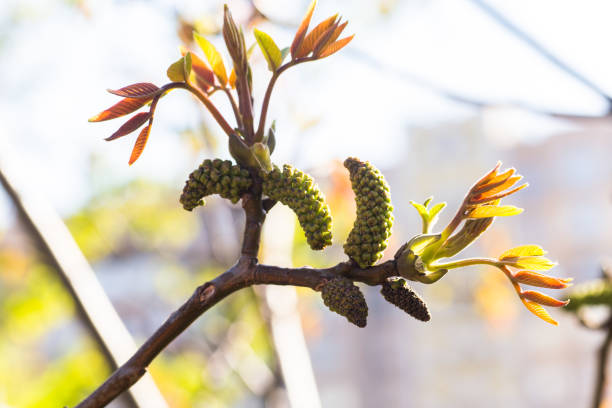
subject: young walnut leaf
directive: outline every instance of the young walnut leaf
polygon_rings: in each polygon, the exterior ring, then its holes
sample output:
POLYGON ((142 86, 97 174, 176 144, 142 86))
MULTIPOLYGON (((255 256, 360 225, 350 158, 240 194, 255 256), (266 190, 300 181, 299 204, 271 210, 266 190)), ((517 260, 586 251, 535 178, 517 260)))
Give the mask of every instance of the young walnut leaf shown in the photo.
POLYGON ((554 320, 546 310, 540 305, 534 302, 527 301, 523 299, 522 300, 524 304, 528 310, 541 319, 549 323, 554 325, 558 325, 558 322, 554 320))
POLYGON ((268 63, 268 67, 270 71, 274 72, 279 68, 282 63, 282 59, 283 59, 281 51, 271 37, 267 34, 257 29, 254 30, 254 35, 259 46, 265 58, 268 63))
POLYGON ((488 205, 476 207, 467 214, 466 218, 486 218, 498 216, 511 216, 519 214, 523 212, 523 209, 513 206, 509 205, 501 206, 491 206, 488 205))
POLYGON ((143 128, 138 137, 133 148, 128 164, 131 165, 139 158, 143 151, 147 142, 150 132, 151 124, 150 124, 143 128))
POLYGON ((107 91, 112 94, 123 97, 140 98, 150 98, 154 96, 159 90, 157 86, 151 83, 137 83, 115 90, 108 89, 107 91))
POLYGON ((196 79, 196 83, 205 91, 214 86, 214 80, 215 76, 212 70, 195 54, 191 52, 185 47, 181 47, 180 50, 182 55, 184 56, 188 53, 192 54, 191 55, 191 67, 196 79))
MULTIPOLYGON (((315 47, 319 41, 334 24, 338 16, 338 13, 328 18, 322 22, 317 25, 311 32, 306 35, 296 53, 294 57, 299 58, 305 57, 315 49, 315 47)), ((329 35, 331 36, 331 32, 329 35)))
POLYGON ((324 58, 329 56, 337 52, 343 48, 353 39, 355 35, 353 34, 352 36, 346 37, 335 42, 329 45, 325 48, 323 50, 319 56, 319 58, 324 58))
POLYGON ((150 118, 151 114, 150 112, 141 112, 132 117, 113 134, 109 137, 104 140, 109 141, 122 137, 131 133, 137 129, 145 123, 150 118))
MULTIPOLYGON (((517 268, 526 269, 536 271, 545 271, 550 269, 557 264, 546 258, 538 256, 524 256, 526 257, 512 258, 511 261, 510 266, 517 268)), ((508 257, 505 261, 509 261, 508 257)))
POLYGON ((513 280, 518 283, 533 286, 545 288, 556 289, 564 289, 572 285, 571 284, 572 278, 556 278, 532 271, 520 271, 513 276, 513 280))
POLYGON ((222 86, 226 86, 228 81, 227 75, 224 63, 221 55, 210 41, 209 41, 204 37, 194 31, 194 39, 200 47, 204 53, 207 59, 211 66, 214 73, 222 86))
POLYGON ((145 105, 151 98, 125 98, 109 108, 94 116, 88 119, 89 122, 97 122, 104 121, 117 118, 122 116, 127 115, 139 109, 145 105))
POLYGON ((537 291, 533 291, 529 290, 530 291, 525 291, 520 294, 522 298, 545 306, 558 307, 562 307, 567 305, 570 301, 561 301, 537 291))
POLYGON ((177 61, 170 65, 170 66, 167 70, 167 75, 170 80, 176 82, 185 82, 189 79, 189 75, 191 70, 191 53, 187 52, 186 54, 177 61))
POLYGON ((297 55, 298 50, 305 38, 317 1, 313 0, 310 5, 294 37, 294 39, 290 48, 291 54, 294 59, 298 58, 297 55))
POLYGON ((522 246, 516 247, 506 251, 498 259, 503 260, 507 258, 511 258, 525 256, 541 256, 547 253, 540 247, 536 245, 524 245, 522 246))

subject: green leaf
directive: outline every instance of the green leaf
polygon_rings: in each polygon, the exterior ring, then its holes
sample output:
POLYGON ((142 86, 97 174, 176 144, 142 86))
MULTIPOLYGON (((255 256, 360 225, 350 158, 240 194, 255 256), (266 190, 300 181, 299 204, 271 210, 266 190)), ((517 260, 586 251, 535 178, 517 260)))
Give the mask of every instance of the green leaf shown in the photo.
POLYGON ((200 47, 204 53, 206 57, 221 85, 225 87, 228 81, 226 70, 223 61, 221 54, 217 51, 213 44, 204 37, 194 31, 193 33, 194 39, 200 47))
POLYGON ((271 37, 267 34, 257 29, 254 30, 254 35, 261 50, 266 60, 267 60, 269 69, 273 72, 277 70, 282 63, 283 58, 280 50, 276 44, 271 37))
POLYGON ((428 219, 428 212, 427 208, 423 205, 419 203, 412 201, 410 201, 410 204, 412 204, 418 212, 422 218, 423 217, 424 219, 428 219))
POLYGON ((536 245, 525 245, 510 249, 505 252, 501 255, 499 259, 503 260, 507 258, 511 258, 525 256, 541 256, 547 253, 542 248, 536 245))
POLYGON ((446 202, 440 202, 432 207, 429 211, 429 220, 431 224, 434 224, 438 215, 446 206, 446 202))
MULTIPOLYGON (((170 80, 174 82, 184 82, 186 77, 185 74, 185 64, 186 60, 185 57, 181 57, 181 58, 169 66, 167 70, 167 75, 170 80)), ((190 61, 191 63, 191 58, 190 61)))
POLYGON ((182 58, 184 58, 184 62, 183 69, 185 81, 189 79, 191 73, 192 67, 192 57, 190 52, 189 52, 182 58))

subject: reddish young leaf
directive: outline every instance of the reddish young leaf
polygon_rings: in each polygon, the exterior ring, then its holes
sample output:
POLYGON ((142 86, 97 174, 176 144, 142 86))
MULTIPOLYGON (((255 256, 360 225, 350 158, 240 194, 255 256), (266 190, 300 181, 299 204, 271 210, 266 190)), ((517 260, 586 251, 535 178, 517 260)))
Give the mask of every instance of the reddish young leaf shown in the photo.
POLYGON ((561 301, 537 291, 533 291, 529 290, 530 291, 525 291, 520 294, 521 298, 546 306, 557 307, 561 307, 566 306, 569 302, 569 300, 565 301, 561 301))
POLYGON ((150 132, 151 124, 150 124, 143 128, 138 137, 133 148, 129 161, 129 165, 132 165, 140 156, 147 142, 150 132))
POLYGON ((195 54, 184 47, 180 47, 180 51, 183 56, 188 52, 192 53, 191 54, 192 62, 192 69, 196 76, 196 82, 205 92, 214 85, 214 79, 215 77, 213 71, 208 67, 204 61, 195 54))
POLYGON ((515 193, 530 185, 526 183, 522 185, 510 190, 498 194, 488 195, 489 193, 476 196, 479 198, 474 198, 470 200, 470 204, 479 204, 486 203, 491 201, 500 200, 500 199, 515 193))
POLYGON ((532 271, 521 271, 514 274, 513 278, 516 282, 532 286, 554 289, 564 289, 572 285, 571 284, 572 278, 556 278, 532 271))
POLYGON ((149 98, 153 96, 159 89, 157 86, 151 83, 137 83, 115 90, 108 89, 107 91, 112 94, 123 97, 142 98, 149 98))
POLYGON ((89 119, 89 122, 98 122, 112 119, 120 117, 131 113, 137 110, 146 104, 146 103, 153 98, 125 98, 116 104, 89 119))
POLYGON ((294 37, 290 50, 293 58, 297 58, 296 54, 304 39, 310 23, 314 9, 316 5, 316 0, 313 0, 308 9, 306 14, 301 23, 294 37))
POLYGON ((329 45, 323 50, 319 56, 319 58, 324 58, 329 56, 335 53, 341 49, 345 46, 353 39, 354 35, 354 33, 352 36, 346 37, 335 42, 329 45))
POLYGON ((528 310, 541 319, 549 323, 555 325, 559 325, 542 306, 536 303, 527 301, 523 299, 521 299, 528 310))
POLYGON ((316 42, 312 54, 314 57, 318 57, 324 47, 328 44, 339 25, 339 21, 335 21, 333 25, 328 28, 319 38, 316 42))
POLYGON ((335 29, 333 33, 328 40, 323 48, 327 48, 327 46, 335 42, 347 25, 349 21, 345 21, 345 22, 341 24, 337 24, 335 29))
POLYGON ((328 18, 322 22, 317 25, 303 40, 300 46, 295 54, 291 53, 296 58, 301 58, 306 56, 314 50, 315 46, 321 38, 335 23, 338 16, 337 14, 328 18))
POLYGON ((109 137, 104 140, 109 141, 116 139, 129 134, 136 130, 146 122, 150 118, 151 114, 150 112, 141 112, 132 117, 113 134, 109 137))

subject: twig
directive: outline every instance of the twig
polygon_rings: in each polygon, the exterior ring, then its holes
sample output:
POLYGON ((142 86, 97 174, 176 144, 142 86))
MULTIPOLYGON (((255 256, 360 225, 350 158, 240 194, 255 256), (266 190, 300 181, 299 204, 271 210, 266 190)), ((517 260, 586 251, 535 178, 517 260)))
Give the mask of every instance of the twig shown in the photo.
POLYGON ((593 399, 592 408, 600 408, 604 396, 604 392, 607 384, 607 366, 609 355, 610 347, 612 343, 612 319, 609 319, 605 325, 606 331, 606 336, 600 348, 598 353, 597 366, 596 381, 593 399))

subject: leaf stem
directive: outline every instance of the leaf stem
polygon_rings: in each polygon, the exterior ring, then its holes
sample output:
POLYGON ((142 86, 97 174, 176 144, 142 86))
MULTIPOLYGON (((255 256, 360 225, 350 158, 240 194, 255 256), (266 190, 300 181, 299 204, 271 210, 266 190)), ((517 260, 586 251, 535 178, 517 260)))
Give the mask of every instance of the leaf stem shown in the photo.
POLYGON ((197 97, 205 106, 209 111, 217 122, 225 132, 228 136, 234 132, 233 128, 229 125, 223 116, 214 105, 206 95, 196 88, 187 83, 183 82, 173 82, 166 85, 161 88, 164 92, 171 89, 179 88, 187 90, 197 97))
POLYGON ((444 263, 435 263, 428 265, 428 269, 433 271, 441 269, 452 269, 469 266, 478 265, 488 265, 496 267, 502 269, 505 265, 505 263, 496 259, 490 258, 469 258, 465 259, 444 263))
POLYGON ((273 74, 268 85, 263 101, 262 106, 260 117, 256 134, 256 140, 262 140, 264 131, 267 113, 272 92, 272 91, 277 80, 280 75, 289 68, 299 64, 305 62, 316 60, 316 57, 306 57, 303 58, 292 60, 283 65, 276 70, 273 74))
POLYGON ((242 128, 243 128, 243 124, 241 115, 235 100, 229 89, 224 87, 219 87, 219 89, 223 91, 227 96, 229 100, 233 110, 236 119, 237 125, 237 127, 242 128))

